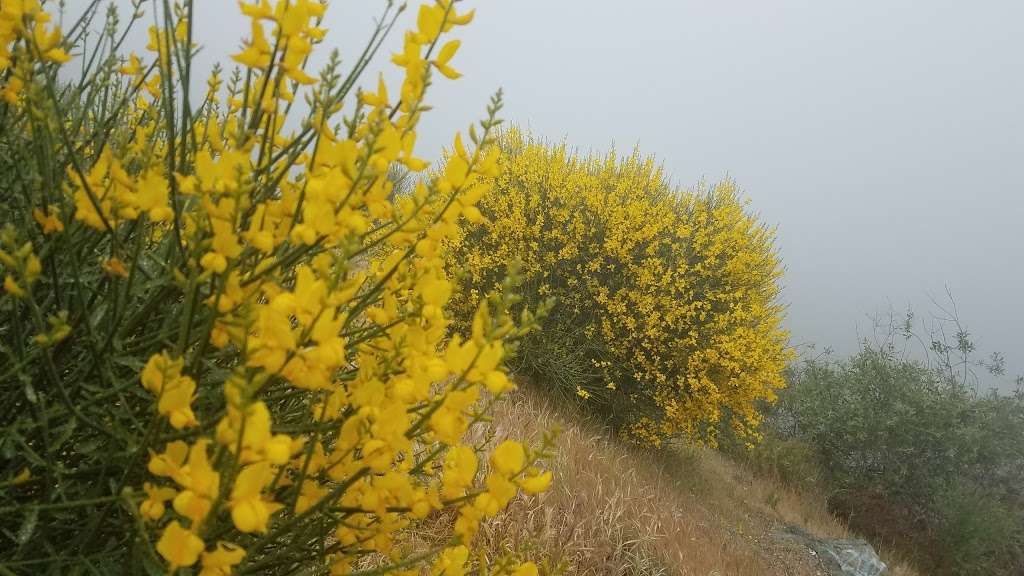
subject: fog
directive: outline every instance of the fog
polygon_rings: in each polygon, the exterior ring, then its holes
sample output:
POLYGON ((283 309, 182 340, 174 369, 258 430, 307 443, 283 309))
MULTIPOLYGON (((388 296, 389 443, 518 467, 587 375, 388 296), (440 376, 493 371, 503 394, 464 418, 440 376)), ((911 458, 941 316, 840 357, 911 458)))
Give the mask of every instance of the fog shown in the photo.
MULTIPOLYGON (((953 295, 961 319, 984 354, 1000 350, 1007 358, 1006 390, 1012 374, 1024 373, 1021 243, 1024 167, 1024 34, 1024 3, 1009 1, 872 0, 857 2, 824 2, 817 0, 557 1, 465 1, 459 8, 477 8, 474 24, 455 33, 464 42, 452 65, 465 75, 456 83, 439 78, 429 98, 437 107, 422 124, 420 150, 435 158, 454 133, 482 115, 489 95, 501 86, 505 94, 504 118, 550 140, 564 140, 582 151, 638 148, 658 158, 679 186, 729 177, 737 181, 765 221, 778 227, 778 245, 786 266, 784 296, 794 344, 834 348, 839 355, 856 351, 858 338, 872 335, 871 315, 913 307, 921 319, 940 312, 931 300, 946 304, 946 290, 953 295)), ((236 49, 248 30, 233 1, 197 0, 196 35, 205 48, 201 63, 236 49)), ((338 46, 345 62, 354 61, 384 1, 333 2, 327 14, 328 45, 338 46)), ((391 69, 386 55, 401 45, 401 32, 393 34, 372 70, 391 69)), ((398 30, 415 25, 415 9, 403 14, 398 30)))

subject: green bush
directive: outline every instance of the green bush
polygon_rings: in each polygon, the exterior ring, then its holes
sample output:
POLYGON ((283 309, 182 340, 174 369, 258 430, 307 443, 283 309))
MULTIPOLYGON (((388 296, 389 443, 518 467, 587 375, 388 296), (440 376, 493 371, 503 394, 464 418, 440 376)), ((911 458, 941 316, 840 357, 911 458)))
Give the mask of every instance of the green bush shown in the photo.
POLYGON ((1022 552, 1024 517, 1019 507, 1015 508, 1008 506, 1001 498, 994 498, 988 486, 978 486, 967 480, 959 480, 935 497, 935 509, 939 519, 935 530, 936 550, 949 550, 947 568, 951 574, 1012 574, 1014 569, 1021 569, 1022 552))
POLYGON ((756 474, 774 478, 786 485, 813 493, 822 488, 825 481, 824 473, 816 447, 807 441, 784 436, 770 429, 766 429, 761 441, 754 448, 748 448, 743 442, 735 442, 733 438, 726 436, 726 440, 719 446, 723 451, 750 467, 756 474))
MULTIPOLYGON (((907 545, 924 543, 911 551, 932 573, 962 575, 1016 574, 1024 560, 1024 395, 978 395, 970 384, 972 345, 961 330, 957 344, 951 347, 934 340, 931 352, 937 352, 931 364, 908 359, 892 340, 879 346, 866 343, 858 354, 845 361, 815 359, 789 371, 789 385, 768 417, 772 431, 786 439, 814 447, 829 489, 830 503, 859 530, 907 545)), ((785 458, 784 454, 766 454, 766 458, 785 458)))

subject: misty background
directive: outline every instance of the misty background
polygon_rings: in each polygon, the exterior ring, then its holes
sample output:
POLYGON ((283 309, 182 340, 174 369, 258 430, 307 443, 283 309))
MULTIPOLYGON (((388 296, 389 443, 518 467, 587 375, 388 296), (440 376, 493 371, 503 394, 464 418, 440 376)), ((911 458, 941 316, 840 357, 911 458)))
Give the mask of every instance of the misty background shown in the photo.
MULTIPOLYGON (((843 355, 857 351, 859 338, 873 337, 873 317, 913 308, 919 320, 943 313, 932 301, 948 307, 947 290, 954 296, 960 318, 978 346, 979 358, 999 350, 1007 359, 1007 376, 982 381, 1009 391, 1013 376, 1024 372, 1024 273, 1020 253, 1024 215, 1024 34, 1024 3, 1010 1, 869 0, 865 1, 777 0, 596 1, 592 0, 466 0, 459 9, 477 8, 476 21, 453 34, 464 42, 451 65, 465 75, 455 83, 437 76, 427 100, 439 106, 426 116, 420 130, 419 155, 436 159, 455 133, 482 116, 490 94, 500 87, 505 94, 504 118, 548 140, 563 141, 583 152, 639 149, 658 158, 676 185, 686 187, 730 177, 740 185, 764 221, 778 228, 778 245, 786 268, 783 296, 793 344, 806 354, 810 343, 843 355)), ((322 63, 331 47, 339 48, 344 64, 354 62, 386 2, 379 0, 333 0, 326 16, 327 37, 318 54, 322 63)), ((212 56, 237 52, 249 30, 234 1, 196 0, 195 37, 204 48, 197 68, 208 71, 212 56)), ((377 70, 383 70, 397 93, 397 71, 386 59, 402 45, 402 31, 415 25, 415 3, 406 12, 361 85, 375 87, 377 70)), ((153 14, 149 9, 129 45, 140 52, 153 14)), ((126 0, 116 0, 126 16, 126 0)))

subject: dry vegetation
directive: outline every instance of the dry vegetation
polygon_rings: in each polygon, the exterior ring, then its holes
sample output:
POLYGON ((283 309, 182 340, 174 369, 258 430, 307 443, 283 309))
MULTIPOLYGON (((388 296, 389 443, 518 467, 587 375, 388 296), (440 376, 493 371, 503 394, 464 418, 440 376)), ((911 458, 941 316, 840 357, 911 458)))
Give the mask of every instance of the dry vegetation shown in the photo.
MULTIPOLYGON (((550 402, 527 390, 507 400, 495 415, 498 436, 509 434, 538 438, 546 429, 561 428, 557 458, 552 462, 556 486, 539 500, 514 502, 506 513, 480 530, 488 550, 532 550, 534 558, 544 558, 550 567, 561 565, 567 574, 668 574, 716 576, 813 575, 824 573, 813 555, 805 548, 776 535, 788 525, 798 526, 815 536, 843 538, 853 536, 827 510, 821 499, 794 491, 771 479, 759 478, 716 451, 686 448, 652 453, 624 445, 586 416, 555 407, 550 402)), ((883 553, 893 576, 915 576, 914 572, 883 553)))

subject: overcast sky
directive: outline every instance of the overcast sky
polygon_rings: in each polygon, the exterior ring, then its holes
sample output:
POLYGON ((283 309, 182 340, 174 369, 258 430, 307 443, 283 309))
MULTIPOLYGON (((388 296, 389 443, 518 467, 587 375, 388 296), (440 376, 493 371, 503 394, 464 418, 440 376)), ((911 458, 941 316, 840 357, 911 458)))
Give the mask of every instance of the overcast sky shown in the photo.
MULTIPOLYGON (((947 286, 955 297, 961 317, 984 352, 1003 351, 1013 374, 1024 372, 1024 269, 1021 257, 1024 183, 1024 3, 1018 1, 862 0, 681 0, 677 1, 519 0, 465 1, 461 6, 477 8, 476 22, 456 33, 464 42, 452 65, 465 74, 458 82, 440 81, 429 99, 438 106, 421 129, 421 150, 433 157, 455 132, 482 114, 489 95, 502 86, 506 96, 505 117, 548 139, 563 139, 583 150, 640 149, 659 158, 679 186, 731 177, 739 183, 765 221, 778 226, 778 242, 786 267, 784 299, 795 344, 814 342, 845 354, 856 349, 858 337, 871 334, 870 314, 913 306, 921 317, 936 311, 929 297, 944 299, 947 286)), ((353 60, 383 2, 378 0, 335 0, 328 11, 328 44, 339 46, 344 59, 353 60)), ((233 1, 198 0, 197 34, 209 54, 225 54, 248 32, 233 1)), ((401 45, 401 33, 392 36, 388 53, 401 45)), ((414 26, 415 10, 408 10, 403 27, 414 26)), ((372 70, 393 68, 383 57, 372 70)))

